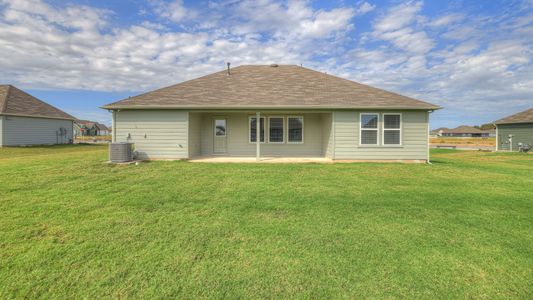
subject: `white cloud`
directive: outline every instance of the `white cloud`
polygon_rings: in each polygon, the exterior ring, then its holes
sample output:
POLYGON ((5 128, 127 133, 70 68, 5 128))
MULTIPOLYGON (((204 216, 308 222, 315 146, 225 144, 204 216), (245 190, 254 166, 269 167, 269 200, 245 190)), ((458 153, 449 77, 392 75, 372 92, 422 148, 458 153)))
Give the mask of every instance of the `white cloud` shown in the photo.
POLYGON ((173 0, 169 2, 161 1, 154 1, 153 3, 155 12, 162 17, 167 19, 173 22, 178 23, 184 20, 190 14, 194 14, 194 12, 186 9, 184 5, 182 0, 173 0))
POLYGON ((369 84, 403 93, 445 106, 449 111, 481 115, 489 112, 498 113, 533 105, 532 31, 533 13, 531 7, 505 11, 495 16, 469 12, 448 10, 442 14, 425 16, 422 2, 409 1, 388 7, 378 7, 368 2, 359 1, 352 7, 317 9, 310 1, 236 0, 209 2, 209 9, 197 14, 181 1, 154 0, 136 24, 116 27, 114 12, 83 5, 52 6, 41 0, 0 0, 0 82, 9 82, 25 88, 82 89, 101 91, 143 91, 171 84, 223 69, 227 60, 234 65, 280 63, 300 64, 369 84), (366 32, 353 24, 355 19, 371 11, 364 19, 376 15, 366 32), (158 17, 150 19, 155 11, 158 17))
POLYGON ((363 2, 358 2, 356 10, 356 14, 359 15, 363 15, 374 10, 376 7, 376 5, 373 5, 365 1, 363 2))
POLYGON ((422 6, 422 2, 414 2, 410 1, 405 3, 389 8, 386 14, 379 19, 377 21, 374 25, 375 30, 379 32, 385 32, 397 30, 402 28, 412 23, 416 18, 417 13, 421 10, 422 6))
POLYGON ((271 33, 275 39, 290 39, 327 38, 339 32, 347 32, 352 29, 350 21, 355 15, 355 11, 351 8, 339 8, 328 11, 322 10, 313 10, 308 6, 306 1, 293 0, 285 4, 271 0, 246 0, 244 1, 232 2, 228 5, 218 7, 224 9, 234 9, 235 14, 227 19, 232 23, 226 25, 231 28, 230 32, 239 35, 244 35, 254 33, 271 33))
POLYGON ((461 21, 465 18, 463 14, 455 13, 451 13, 453 14, 448 14, 440 17, 433 20, 429 23, 429 26, 436 27, 440 27, 449 25, 453 23, 461 21))
POLYGON ((389 8, 384 16, 383 14, 373 25, 374 31, 372 35, 375 39, 388 41, 398 48, 416 54, 421 54, 429 52, 434 47, 434 41, 427 36, 426 32, 415 27, 417 19, 419 18, 418 14, 422 7, 422 3, 412 1, 389 8))

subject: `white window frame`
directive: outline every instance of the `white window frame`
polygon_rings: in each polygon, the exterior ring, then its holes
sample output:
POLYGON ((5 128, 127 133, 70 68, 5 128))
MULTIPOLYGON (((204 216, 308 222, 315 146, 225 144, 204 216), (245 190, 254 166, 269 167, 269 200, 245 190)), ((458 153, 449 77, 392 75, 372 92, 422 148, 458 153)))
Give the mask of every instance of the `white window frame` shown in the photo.
MULTIPOLYGON (((269 140, 268 139, 268 126, 267 121, 265 116, 261 116, 259 120, 264 119, 264 131, 265 140, 262 142, 259 143, 264 144, 269 140)), ((256 144, 256 142, 251 141, 251 120, 257 117, 255 116, 249 116, 248 125, 248 140, 249 144, 256 144)), ((260 120, 257 126, 261 127, 260 126, 260 120)), ((256 138, 260 141, 260 136, 256 138)))
MULTIPOLYGON (((271 144, 284 144, 286 139, 285 136, 286 138, 285 130, 286 132, 285 126, 286 128, 286 121, 284 116, 268 116, 268 143, 271 144), (282 129, 283 141, 281 142, 274 142, 270 141, 270 119, 272 119, 273 118, 282 119, 283 125, 282 129)), ((265 125, 266 127, 266 122, 265 125)), ((265 137, 266 139, 266 134, 265 137)))
POLYGON ((286 117, 287 121, 286 132, 286 136, 287 144, 304 144, 305 130, 305 119, 303 115, 290 115, 286 117), (302 122, 302 141, 292 142, 289 139, 289 118, 301 118, 302 122))
POLYGON ((226 137, 227 135, 227 119, 223 118, 215 118, 213 123, 214 135, 216 137, 226 137), (217 128, 216 121, 219 120, 224 120, 225 128, 224 135, 217 135, 217 128))
POLYGON ((382 130, 382 145, 386 147, 402 146, 403 139, 402 138, 402 134, 403 120, 402 113, 383 113, 383 119, 382 117, 383 122, 381 132, 382 130), (386 129, 385 126, 385 116, 387 115, 398 115, 400 118, 400 125, 398 129, 394 128, 395 129, 386 129), (393 131, 391 130, 399 131, 399 144, 385 144, 384 138, 385 134, 385 130, 393 131))
POLYGON ((380 144, 380 115, 381 114, 377 113, 365 112, 367 113, 360 113, 359 116, 359 145, 363 147, 368 146, 372 147, 373 146, 379 146, 380 144), (362 144, 362 131, 365 130, 375 130, 377 133, 376 143, 374 144, 362 144), (365 115, 373 115, 377 116, 378 120, 377 121, 377 128, 363 128, 362 125, 362 116, 364 116, 365 115))

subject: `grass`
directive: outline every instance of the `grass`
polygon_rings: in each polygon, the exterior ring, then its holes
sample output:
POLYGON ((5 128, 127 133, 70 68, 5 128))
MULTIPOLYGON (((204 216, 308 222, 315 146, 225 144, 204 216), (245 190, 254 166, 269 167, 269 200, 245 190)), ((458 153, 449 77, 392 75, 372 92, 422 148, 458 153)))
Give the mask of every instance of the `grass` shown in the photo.
POLYGON ((204 164, 181 162, 154 162, 125 166, 106 165, 106 146, 98 145, 0 149, 0 298, 378 298, 533 298, 533 155, 436 150, 432 152, 433 165, 360 163, 356 164, 204 164))
POLYGON ((486 146, 490 146, 495 147, 496 143, 496 137, 483 137, 485 138, 480 137, 476 138, 477 137, 470 138, 464 137, 466 138, 456 137, 433 137, 429 139, 431 144, 442 144, 461 145, 465 145, 486 146))

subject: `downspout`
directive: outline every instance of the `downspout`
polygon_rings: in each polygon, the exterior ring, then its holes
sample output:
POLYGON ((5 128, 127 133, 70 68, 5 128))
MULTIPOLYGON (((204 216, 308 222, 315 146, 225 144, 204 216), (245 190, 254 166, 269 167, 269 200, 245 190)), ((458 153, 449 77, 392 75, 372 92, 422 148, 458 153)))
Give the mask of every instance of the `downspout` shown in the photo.
POLYGON ((256 161, 259 162, 260 160, 260 145, 261 141, 260 130, 261 125, 260 112, 256 112, 256 161))
POLYGON ((432 164, 430 160, 430 127, 429 123, 430 119, 430 113, 433 111, 428 111, 427 114, 427 123, 426 121, 427 127, 427 164, 432 164))

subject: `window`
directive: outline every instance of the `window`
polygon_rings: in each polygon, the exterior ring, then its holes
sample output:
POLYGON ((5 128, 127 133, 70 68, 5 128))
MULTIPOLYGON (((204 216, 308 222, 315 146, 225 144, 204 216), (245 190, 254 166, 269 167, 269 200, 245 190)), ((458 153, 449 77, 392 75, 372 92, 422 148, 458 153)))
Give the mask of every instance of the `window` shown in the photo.
POLYGON ((226 120, 224 119, 216 119, 215 122, 215 136, 220 137, 225 137, 226 135, 226 120))
POLYGON ((401 145, 401 114, 383 114, 383 145, 401 145))
MULTIPOLYGON (((257 122, 256 121, 256 117, 250 117, 249 122, 249 142, 254 144, 257 140, 256 133, 256 126, 257 122)), ((265 119, 264 117, 260 117, 260 142, 263 143, 265 142, 265 119)))
POLYGON ((371 114, 367 113, 360 115, 360 145, 378 145, 378 132, 379 114, 371 114))
POLYGON ((269 143, 283 143, 284 141, 284 118, 282 117, 269 117, 269 143))
POLYGON ((303 117, 301 116, 295 116, 293 117, 289 117, 287 118, 288 122, 288 142, 291 143, 303 143, 303 117))

